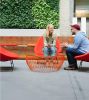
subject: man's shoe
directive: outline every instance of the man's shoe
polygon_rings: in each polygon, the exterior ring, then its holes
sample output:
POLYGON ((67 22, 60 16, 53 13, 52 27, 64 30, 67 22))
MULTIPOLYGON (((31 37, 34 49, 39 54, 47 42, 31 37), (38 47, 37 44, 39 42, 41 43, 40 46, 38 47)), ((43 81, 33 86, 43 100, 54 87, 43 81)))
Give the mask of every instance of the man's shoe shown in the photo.
POLYGON ((64 70, 77 70, 78 68, 76 64, 73 64, 69 65, 69 66, 64 68, 64 70))

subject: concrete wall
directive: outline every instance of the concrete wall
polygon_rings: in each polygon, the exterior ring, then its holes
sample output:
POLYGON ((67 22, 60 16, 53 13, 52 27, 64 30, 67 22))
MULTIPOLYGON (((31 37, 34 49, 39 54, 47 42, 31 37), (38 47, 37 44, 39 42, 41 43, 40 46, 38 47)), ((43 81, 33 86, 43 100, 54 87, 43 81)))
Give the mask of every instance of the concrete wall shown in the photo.
POLYGON ((89 37, 89 19, 87 19, 87 33, 89 37))
MULTIPOLYGON (((39 36, 43 35, 43 34, 45 31, 45 29, 0 29, 0 36, 39 36)), ((60 30, 59 29, 55 29, 54 32, 55 33, 59 36, 60 34, 60 30)))
POLYGON ((73 13, 74 9, 74 0, 60 0, 60 23, 59 21, 60 25, 60 34, 63 36, 67 36, 71 35, 70 25, 72 24, 73 13))

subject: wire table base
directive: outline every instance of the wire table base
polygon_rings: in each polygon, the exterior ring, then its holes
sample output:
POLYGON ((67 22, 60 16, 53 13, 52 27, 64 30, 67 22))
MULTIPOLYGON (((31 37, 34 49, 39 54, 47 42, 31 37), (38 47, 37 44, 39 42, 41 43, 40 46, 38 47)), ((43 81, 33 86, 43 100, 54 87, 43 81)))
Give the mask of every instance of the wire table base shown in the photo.
POLYGON ((60 68, 61 68, 64 61, 64 55, 58 55, 60 56, 52 57, 45 57, 31 56, 27 56, 26 59, 27 64, 31 71, 38 72, 54 72, 60 70, 60 68))

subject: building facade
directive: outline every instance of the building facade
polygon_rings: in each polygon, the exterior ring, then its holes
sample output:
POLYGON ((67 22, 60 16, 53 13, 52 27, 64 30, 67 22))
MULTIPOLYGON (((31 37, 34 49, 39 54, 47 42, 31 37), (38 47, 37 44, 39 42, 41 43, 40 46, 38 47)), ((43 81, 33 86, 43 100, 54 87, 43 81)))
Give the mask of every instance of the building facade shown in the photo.
POLYGON ((81 28, 81 30, 87 33, 89 37, 89 0, 60 0, 60 34, 64 36, 68 36, 71 35, 70 29, 70 25, 73 24, 77 23, 80 24, 81 28))

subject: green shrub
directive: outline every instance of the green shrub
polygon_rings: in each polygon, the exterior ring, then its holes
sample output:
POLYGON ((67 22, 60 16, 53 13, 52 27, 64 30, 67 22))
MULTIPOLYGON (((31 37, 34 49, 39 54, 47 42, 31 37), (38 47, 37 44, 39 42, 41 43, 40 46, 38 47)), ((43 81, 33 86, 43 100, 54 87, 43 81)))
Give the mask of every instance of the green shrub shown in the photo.
POLYGON ((59 0, 1 0, 0 3, 0 28, 30 28, 28 29, 33 28, 45 28, 45 26, 49 23, 50 23, 54 24, 56 28, 58 27, 59 17, 58 8, 58 4, 59 0))
POLYGON ((49 5, 51 9, 57 11, 59 14, 59 2, 60 4, 59 0, 46 0, 47 4, 49 5))
POLYGON ((45 0, 38 0, 38 3, 36 0, 34 6, 32 8, 32 14, 34 18, 34 22, 36 23, 36 27, 39 28, 45 28, 47 25, 48 24, 50 23, 55 25, 54 26, 57 28, 58 27, 59 19, 59 13, 55 10, 51 9, 51 7, 47 4, 45 0))
POLYGON ((1 12, 0 21, 0 27, 3 28, 35 28, 35 26, 33 18, 31 12, 32 12, 31 7, 32 9, 32 0, 2 0, 2 2, 0 4, 0 14, 1 12))

